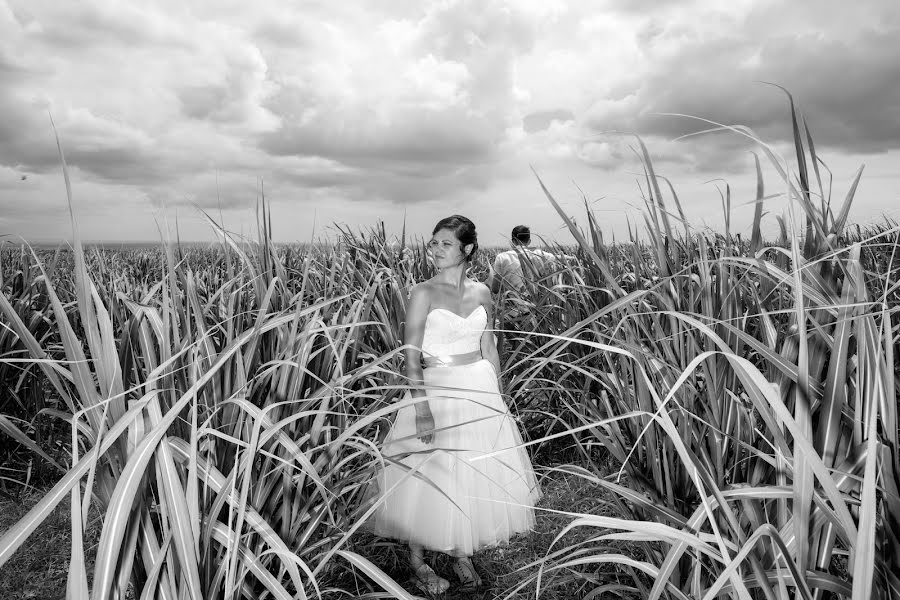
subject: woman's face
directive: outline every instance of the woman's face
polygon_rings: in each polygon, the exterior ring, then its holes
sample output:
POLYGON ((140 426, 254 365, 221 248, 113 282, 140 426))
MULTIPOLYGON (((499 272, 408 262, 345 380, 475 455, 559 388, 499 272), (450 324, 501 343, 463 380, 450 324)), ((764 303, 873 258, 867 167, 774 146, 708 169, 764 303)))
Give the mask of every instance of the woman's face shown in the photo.
POLYGON ((441 269, 449 267, 457 266, 465 261, 465 256, 460 242, 453 231, 448 229, 443 229, 436 232, 428 243, 427 248, 433 259, 436 268, 441 269))

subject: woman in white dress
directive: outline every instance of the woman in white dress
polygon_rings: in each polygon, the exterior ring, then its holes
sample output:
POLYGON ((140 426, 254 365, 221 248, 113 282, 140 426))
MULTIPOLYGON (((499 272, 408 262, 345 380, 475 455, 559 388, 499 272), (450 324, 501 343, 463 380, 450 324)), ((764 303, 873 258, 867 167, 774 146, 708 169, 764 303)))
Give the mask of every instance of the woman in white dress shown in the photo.
POLYGON ((454 555, 453 570, 465 590, 477 588, 482 582, 469 557, 479 548, 507 541, 513 535, 534 527, 534 505, 541 494, 529 459, 521 444, 521 437, 500 393, 499 358, 493 334, 485 328, 493 321, 491 293, 486 286, 467 277, 465 272, 477 249, 477 236, 473 222, 456 214, 437 223, 427 247, 439 274, 411 289, 404 334, 406 369, 411 397, 424 400, 399 410, 382 449, 387 464, 377 477, 380 504, 369 525, 376 534, 409 542, 414 584, 425 593, 440 594, 449 589, 449 581, 438 576, 424 560, 424 549, 454 555))

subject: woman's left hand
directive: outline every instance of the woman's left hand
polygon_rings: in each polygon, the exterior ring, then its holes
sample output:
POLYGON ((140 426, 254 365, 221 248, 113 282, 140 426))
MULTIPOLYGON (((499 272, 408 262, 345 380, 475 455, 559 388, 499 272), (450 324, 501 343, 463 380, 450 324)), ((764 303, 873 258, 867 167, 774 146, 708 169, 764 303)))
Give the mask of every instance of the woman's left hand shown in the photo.
POLYGON ((435 425, 434 417, 426 401, 422 408, 417 410, 415 418, 416 432, 418 439, 424 443, 429 444, 433 441, 435 425))

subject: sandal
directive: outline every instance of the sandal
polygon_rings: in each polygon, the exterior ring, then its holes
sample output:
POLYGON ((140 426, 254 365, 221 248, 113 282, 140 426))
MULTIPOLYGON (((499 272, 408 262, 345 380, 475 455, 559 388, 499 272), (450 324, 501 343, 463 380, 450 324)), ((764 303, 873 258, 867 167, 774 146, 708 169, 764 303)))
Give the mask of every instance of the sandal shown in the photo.
POLYGON ((450 583, 436 574, 432 568, 424 563, 415 570, 412 580, 413 585, 420 591, 426 594, 433 596, 439 595, 444 593, 450 588, 450 583))
POLYGON ((478 574, 471 560, 467 557, 455 560, 452 568, 454 573, 458 578, 461 584, 461 589, 470 591, 479 588, 482 584, 482 579, 478 574))

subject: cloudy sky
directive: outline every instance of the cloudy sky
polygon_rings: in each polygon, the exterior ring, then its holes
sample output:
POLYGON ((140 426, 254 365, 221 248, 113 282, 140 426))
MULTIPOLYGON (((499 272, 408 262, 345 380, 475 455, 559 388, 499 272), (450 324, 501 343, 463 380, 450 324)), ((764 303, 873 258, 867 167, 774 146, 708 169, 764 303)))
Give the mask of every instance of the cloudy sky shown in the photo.
MULTIPOLYGON (((675 113, 750 127, 764 140, 789 156, 790 116, 785 94, 763 80, 790 88, 808 121, 818 151, 832 173, 832 197, 840 202, 860 164, 866 165, 851 219, 864 224, 899 214, 900 187, 900 2, 893 0, 695 0, 450 0, 288 1, 78 0, 0 0, 0 234, 55 241, 71 236, 62 175, 50 118, 56 123, 71 172, 79 230, 87 240, 154 240, 177 219, 183 239, 212 240, 204 209, 235 232, 251 233, 260 188, 271 202, 276 240, 296 241, 327 232, 333 223, 364 229, 382 220, 395 232, 403 225, 425 234, 440 217, 461 212, 476 221, 484 243, 500 245, 512 226, 524 222, 541 235, 566 241, 560 222, 536 182, 532 167, 571 214, 582 220, 584 195, 610 235, 627 237, 626 219, 641 221, 641 166, 634 152, 636 133, 646 142, 658 172, 672 181, 694 225, 721 228, 723 190, 731 184, 734 227, 748 227, 755 182, 751 144, 732 132, 681 138, 707 125, 675 113)), ((768 203, 770 227, 787 203, 776 197, 768 203)), ((766 167, 768 193, 784 189, 766 167)))

